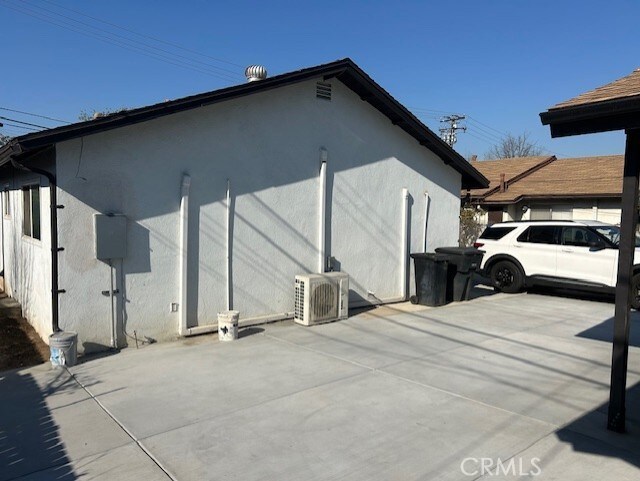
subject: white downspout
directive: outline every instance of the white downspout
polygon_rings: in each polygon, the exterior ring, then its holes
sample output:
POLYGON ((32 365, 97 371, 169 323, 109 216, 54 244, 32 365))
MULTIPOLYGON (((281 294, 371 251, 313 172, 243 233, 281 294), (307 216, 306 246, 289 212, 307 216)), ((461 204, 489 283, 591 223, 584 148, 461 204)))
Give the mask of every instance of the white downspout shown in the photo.
POLYGON ((110 344, 111 348, 116 349, 117 347, 116 317, 115 314, 114 291, 114 273, 113 260, 109 258, 110 276, 110 289, 109 293, 111 305, 111 337, 110 344))
POLYGON ((187 319, 187 277, 188 247, 188 222, 189 200, 189 193, 191 180, 189 175, 184 174, 182 179, 181 190, 180 213, 179 217, 180 221, 179 244, 180 253, 179 264, 179 292, 180 296, 179 309, 179 335, 184 336, 188 334, 187 319))
POLYGON ((226 282, 226 307, 228 311, 233 309, 231 295, 232 288, 231 283, 231 257, 230 253, 231 245, 230 231, 231 225, 231 204, 230 179, 227 180, 226 203, 226 282))
POLYGON ((326 227, 326 167, 328 154, 326 149, 322 148, 320 150, 320 161, 319 186, 319 203, 318 236, 318 273, 325 273, 325 255, 326 241, 325 237, 326 227))
POLYGON ((424 217, 423 232, 423 252, 427 253, 427 228, 428 220, 429 204, 430 200, 428 192, 424 191, 425 203, 424 217))
POLYGON ((407 188, 402 188, 402 198, 403 206, 401 234, 402 243, 401 248, 401 263, 400 267, 401 277, 401 292, 402 300, 406 300, 408 298, 407 285, 408 252, 408 217, 409 213, 408 209, 409 205, 409 194, 407 188))

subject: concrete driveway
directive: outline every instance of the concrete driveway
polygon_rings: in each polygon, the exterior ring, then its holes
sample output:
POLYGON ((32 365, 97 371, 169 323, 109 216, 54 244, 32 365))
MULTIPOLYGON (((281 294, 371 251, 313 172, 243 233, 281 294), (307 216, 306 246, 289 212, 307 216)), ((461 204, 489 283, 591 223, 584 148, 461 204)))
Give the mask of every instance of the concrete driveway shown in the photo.
POLYGON ((640 320, 634 317, 630 361, 628 414, 630 434, 618 435, 605 431, 610 366, 613 304, 559 297, 499 294, 434 309, 406 304, 378 308, 336 323, 306 328, 287 322, 245 329, 237 342, 219 343, 213 335, 151 346, 89 361, 66 371, 51 371, 46 366, 0 374, 0 480, 20 479, 215 480, 432 480, 515 479, 521 474, 528 479, 636 479, 640 474, 640 320))

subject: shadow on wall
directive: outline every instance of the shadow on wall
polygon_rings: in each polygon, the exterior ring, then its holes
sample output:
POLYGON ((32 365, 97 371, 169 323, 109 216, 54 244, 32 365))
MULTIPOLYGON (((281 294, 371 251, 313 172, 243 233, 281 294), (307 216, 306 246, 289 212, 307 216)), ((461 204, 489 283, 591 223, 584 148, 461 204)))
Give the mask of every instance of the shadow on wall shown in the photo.
POLYGON ((0 479, 9 480, 35 473, 43 479, 52 479, 67 481, 78 479, 81 475, 74 472, 62 441, 59 434, 59 430, 46 403, 45 397, 54 392, 60 393, 71 387, 69 378, 62 378, 62 373, 42 390, 38 385, 31 374, 14 371, 0 373, 0 417, 3 421, 0 425, 0 479))
MULTIPOLYGON (((69 195, 97 212, 120 211, 128 216, 128 254, 119 273, 119 326, 125 332, 127 324, 127 291, 136 302, 136 284, 125 285, 129 274, 151 272, 151 245, 167 247, 167 252, 154 252, 154 270, 164 276, 161 263, 178 254, 178 223, 172 216, 167 225, 157 218, 178 212, 180 177, 187 171, 193 180, 190 190, 187 317, 188 327, 202 323, 202 311, 210 310, 202 290, 227 281, 217 277, 222 268, 205 265, 221 245, 207 240, 206 206, 225 201, 227 179, 231 177, 233 203, 254 202, 272 222, 273 230, 255 225, 251 218, 234 215, 236 233, 252 228, 256 239, 276 254, 275 269, 258 260, 264 252, 260 245, 242 248, 240 239, 234 238, 235 273, 241 272, 243 251, 252 255, 245 261, 262 274, 258 279, 277 280, 283 296, 291 281, 291 273, 277 264, 290 252, 282 247, 281 238, 288 237, 299 252, 317 249, 315 232, 305 224, 289 225, 259 193, 318 177, 318 148, 328 140, 327 217, 326 241, 328 254, 332 252, 331 238, 345 233, 332 231, 332 210, 338 210, 333 198, 340 196, 357 200, 372 211, 350 221, 392 258, 394 268, 400 261, 397 249, 396 222, 381 229, 374 228, 378 221, 373 214, 380 206, 344 179, 334 188, 335 173, 393 160, 430 180, 439 190, 451 190, 454 174, 435 156, 415 145, 415 140, 393 130, 387 133, 388 121, 368 112, 370 108, 354 97, 352 109, 365 117, 364 123, 336 114, 319 119, 317 129, 302 129, 299 139, 291 140, 291 130, 298 131, 294 116, 278 129, 268 122, 247 122, 243 108, 227 112, 222 105, 211 113, 207 109, 167 117, 70 141, 61 147, 58 173, 62 200, 69 195), (173 154, 178 147, 181 155, 188 151, 185 161, 177 161, 173 154), (158 219, 149 224, 151 232, 141 224, 150 219, 158 219), (203 135, 203 128, 208 125, 212 129, 203 135), (385 135, 375 135, 376 129, 385 135)), ((250 101, 254 110, 272 114, 272 105, 294 109, 296 103, 282 102, 285 97, 257 97, 250 101)), ((242 280, 238 273, 234 283, 236 299, 248 299, 258 311, 265 299, 251 298, 253 288, 239 289, 242 280)), ((79 224, 69 216, 73 210, 60 212, 61 223, 71 226, 79 224)), ((296 271, 316 270, 306 260, 296 271)), ((315 204, 315 186, 310 184, 310 203, 315 204)), ((376 174, 378 184, 385 185, 384 174, 376 174)), ((216 308, 221 296, 215 287, 216 308)), ((346 269, 348 259, 342 258, 346 269)))

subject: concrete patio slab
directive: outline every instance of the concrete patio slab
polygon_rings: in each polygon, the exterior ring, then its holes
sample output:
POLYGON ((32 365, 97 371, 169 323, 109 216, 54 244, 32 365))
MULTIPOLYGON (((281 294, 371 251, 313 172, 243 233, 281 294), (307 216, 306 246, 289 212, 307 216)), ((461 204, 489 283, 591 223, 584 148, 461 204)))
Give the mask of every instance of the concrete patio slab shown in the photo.
MULTIPOLYGON (((60 479, 154 479, 195 480, 206 479, 281 480, 317 479, 366 480, 462 480, 502 478, 482 472, 467 476, 462 467, 473 468, 474 458, 529 463, 538 456, 542 473, 535 479, 633 479, 640 470, 640 347, 631 347, 628 401, 629 434, 619 435, 605 430, 611 348, 606 326, 613 313, 613 304, 579 299, 523 294, 488 296, 439 308, 400 304, 362 312, 345 321, 306 328, 286 322, 244 329, 238 342, 219 343, 214 335, 126 350, 111 356, 91 359, 71 369, 75 379, 42 368, 1 374, 0 407, 22 403, 12 422, 4 423, 0 465, 11 467, 18 451, 26 460, 43 451, 49 454, 33 470, 14 471, 13 478, 49 479, 60 474, 60 479), (29 410, 47 421, 39 428, 30 424, 30 435, 20 439, 21 423, 27 423, 29 410), (28 445, 29 436, 37 443, 28 445)), ((640 315, 633 313, 632 330, 640 321, 640 315)))
POLYGON ((74 375, 84 385, 103 403, 116 418, 123 420, 131 433, 139 439, 213 417, 225 415, 230 411, 251 408, 266 401, 276 399, 364 372, 365 368, 344 362, 285 343, 271 340, 262 335, 244 337, 233 343, 219 343, 214 336, 161 345, 153 345, 137 351, 133 350, 72 368, 74 375))
POLYGON ((15 481, 50 481, 95 480, 106 481, 110 480, 125 481, 168 481, 172 479, 161 469, 134 443, 130 443, 124 446, 113 449, 106 452, 81 458, 77 460, 72 460, 68 463, 33 473, 23 477, 15 478, 15 481))
POLYGON ((507 458, 528 447, 529 440, 541 437, 554 430, 555 426, 530 419, 457 397, 374 371, 350 379, 338 381, 240 411, 145 439, 142 443, 164 461, 164 466, 177 479, 228 479, 232 478, 270 480, 275 479, 310 480, 343 479, 354 480, 387 479, 458 479, 460 459, 466 456, 501 456, 507 458))
POLYGON ((11 371, 0 374, 0 410, 2 417, 0 440, 0 481, 6 481, 55 466, 61 466, 94 455, 104 453, 132 442, 130 437, 78 386, 74 387, 64 380, 69 378, 67 371, 50 370, 46 373, 41 368, 31 371, 11 371), (54 386, 62 380, 63 390, 41 390, 41 386, 54 386), (50 382, 44 382, 48 376, 50 382))

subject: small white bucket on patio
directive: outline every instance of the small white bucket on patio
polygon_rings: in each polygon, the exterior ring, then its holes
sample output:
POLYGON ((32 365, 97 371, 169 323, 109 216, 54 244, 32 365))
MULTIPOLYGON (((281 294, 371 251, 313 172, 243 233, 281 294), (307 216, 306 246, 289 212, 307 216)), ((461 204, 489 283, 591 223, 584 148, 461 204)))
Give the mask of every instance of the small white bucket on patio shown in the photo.
POLYGON ((232 341, 237 339, 238 335, 238 329, 239 311, 229 310, 231 311, 225 311, 218 313, 218 337, 220 341, 232 341))
POLYGON ((49 336, 50 360, 53 367, 74 366, 77 361, 77 333, 73 332, 69 332, 59 331, 49 336))

